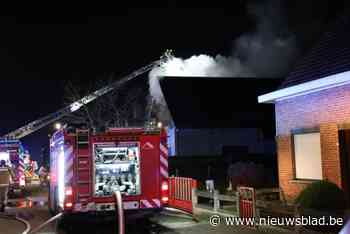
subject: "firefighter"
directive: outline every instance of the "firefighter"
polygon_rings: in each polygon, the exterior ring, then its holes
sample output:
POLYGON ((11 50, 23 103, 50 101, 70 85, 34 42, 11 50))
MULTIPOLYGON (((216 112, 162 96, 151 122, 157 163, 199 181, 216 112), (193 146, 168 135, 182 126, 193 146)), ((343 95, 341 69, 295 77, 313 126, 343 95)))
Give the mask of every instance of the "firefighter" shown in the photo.
POLYGON ((45 185, 44 186, 48 183, 48 174, 49 174, 47 169, 42 165, 40 168, 38 174, 39 172, 39 178, 41 185, 45 185))
POLYGON ((5 160, 1 160, 0 163, 0 212, 4 212, 5 211, 5 207, 7 203, 8 188, 9 188, 10 183, 12 183, 14 176, 14 174, 11 167, 10 166, 5 160))

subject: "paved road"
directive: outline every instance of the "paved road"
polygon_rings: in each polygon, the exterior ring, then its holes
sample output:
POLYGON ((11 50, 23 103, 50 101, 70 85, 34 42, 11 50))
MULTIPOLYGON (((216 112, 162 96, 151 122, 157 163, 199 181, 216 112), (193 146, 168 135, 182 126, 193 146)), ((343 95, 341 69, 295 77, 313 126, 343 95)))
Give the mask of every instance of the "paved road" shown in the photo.
MULTIPOLYGON (((230 227, 224 226, 212 227, 204 219, 200 222, 195 222, 188 218, 165 215, 160 215, 150 219, 148 219, 133 221, 126 225, 126 234, 133 234, 198 234, 196 233, 205 234, 219 233, 228 234, 236 233, 245 234, 258 234, 265 233, 274 234, 287 233, 275 230, 257 230, 245 227, 230 227)), ((71 220, 60 220, 56 225, 56 221, 43 229, 38 233, 45 234, 69 234, 73 233, 94 234, 113 234, 117 233, 117 228, 116 224, 112 219, 106 220, 87 218, 89 219, 80 220, 72 222, 71 220)), ((33 229, 51 217, 48 212, 46 206, 39 207, 16 209, 22 217, 28 220, 33 229)), ((14 221, 6 220, 7 221, 0 220, 0 230, 11 230, 11 232, 5 232, 10 234, 15 233, 20 233, 24 230, 24 226, 14 221)), ((13 212, 16 210, 13 209, 7 212, 13 212)))
MULTIPOLYGON (((224 226, 213 227, 208 224, 210 223, 202 222, 197 223, 189 219, 172 217, 159 216, 149 220, 139 220, 126 226, 126 234, 155 234, 153 233, 161 234, 212 234, 216 233, 229 234, 235 233, 244 234, 260 234, 265 233, 274 234, 291 233, 286 231, 281 231, 269 229, 258 230, 245 227, 230 227, 224 226)), ((117 233, 117 227, 114 222, 100 221, 98 222, 90 220, 86 222, 75 223, 72 227, 72 229, 66 228, 60 229, 62 234, 78 233, 95 234, 108 234, 117 233)))
POLYGON ((20 233, 24 231, 26 227, 25 226, 22 222, 16 220, 11 218, 12 219, 1 217, 0 218, 0 233, 12 234, 16 234, 20 233))
MULTIPOLYGON (((214 233, 231 234, 260 234, 265 233, 272 234, 293 233, 286 230, 266 228, 255 229, 242 226, 226 226, 222 224, 216 227, 209 226, 209 217, 200 217, 200 222, 196 222, 189 218, 181 216, 179 213, 163 212, 165 213, 148 219, 133 221, 126 225, 126 234, 210 234, 214 233)), ((73 233, 94 234, 113 234, 117 233, 117 227, 113 217, 108 219, 94 218, 86 218, 82 220, 72 222, 71 220, 61 219, 48 225, 39 232, 41 234, 69 234, 73 233)), ((14 207, 7 208, 7 213, 12 214, 17 213, 20 217, 29 221, 31 225, 32 229, 34 229, 46 221, 51 218, 46 204, 47 190, 38 188, 34 186, 29 192, 27 199, 12 200, 14 207)), ((17 220, 2 218, 0 214, 0 233, 13 234, 21 234, 25 229, 25 225, 17 220)), ((306 234, 312 234, 308 230, 306 234)))
MULTIPOLYGON (((170 212, 148 219, 130 221, 130 223, 126 225, 126 234, 182 234, 210 234, 215 233, 230 234, 234 233, 247 234, 258 234, 265 233, 274 234, 287 233, 269 229, 257 230, 245 227, 229 227, 222 225, 215 227, 210 226, 207 218, 202 217, 201 222, 194 222, 192 219, 181 216, 170 212)), ((69 234, 73 233, 94 234, 113 234, 117 233, 117 229, 116 222, 114 222, 113 218, 107 219, 86 218, 86 219, 72 222, 71 220, 61 219, 57 222, 53 222, 39 232, 42 234, 69 234)), ((9 208, 7 212, 12 214, 17 213, 23 218, 29 221, 33 229, 35 228, 47 220, 51 218, 45 203, 39 202, 25 203, 32 207, 18 207, 9 208)), ((0 219, 0 231, 5 230, 10 234, 19 234, 25 229, 24 225, 16 221, 0 219)), ((32 197, 33 201, 47 197, 46 192, 38 192, 32 197)))
MULTIPOLYGON (((216 227, 209 226, 209 217, 200 217, 200 222, 196 222, 187 217, 184 217, 177 213, 165 212, 162 214, 149 219, 133 221, 126 225, 126 234, 211 234, 215 233, 230 234, 260 234, 265 233, 272 234, 293 233, 288 231, 268 228, 261 228, 258 230, 242 226, 230 226, 220 225, 216 227)), ((41 234, 69 234, 73 233, 92 234, 113 234, 117 233, 117 226, 113 219, 88 218, 73 222, 64 218, 50 224, 39 232, 41 234)), ((12 214, 16 213, 21 217, 29 221, 33 229, 34 229, 47 220, 51 218, 46 205, 44 202, 34 202, 37 200, 46 199, 48 194, 40 192, 31 197, 32 202, 24 203, 33 207, 27 207, 23 206, 23 202, 19 202, 21 207, 18 206, 7 209, 7 213, 12 214)), ((9 219, 5 219, 0 217, 0 233, 19 234, 25 230, 25 226, 21 223, 17 221, 9 219)), ((304 232, 308 234, 312 232, 304 232)))

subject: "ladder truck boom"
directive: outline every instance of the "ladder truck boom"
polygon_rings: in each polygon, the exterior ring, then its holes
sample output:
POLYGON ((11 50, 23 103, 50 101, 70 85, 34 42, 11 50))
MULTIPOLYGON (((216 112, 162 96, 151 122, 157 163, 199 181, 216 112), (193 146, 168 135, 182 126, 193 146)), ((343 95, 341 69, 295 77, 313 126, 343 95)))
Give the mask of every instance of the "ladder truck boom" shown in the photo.
POLYGON ((92 93, 88 95, 57 111, 48 115, 31 122, 3 136, 3 138, 10 139, 19 139, 28 135, 56 121, 65 116, 78 110, 83 106, 108 93, 113 90, 117 89, 125 83, 132 80, 140 75, 149 71, 155 67, 160 66, 165 63, 172 58, 172 50, 167 50, 160 58, 159 60, 154 61, 147 65, 114 82, 111 84, 99 89, 92 93))

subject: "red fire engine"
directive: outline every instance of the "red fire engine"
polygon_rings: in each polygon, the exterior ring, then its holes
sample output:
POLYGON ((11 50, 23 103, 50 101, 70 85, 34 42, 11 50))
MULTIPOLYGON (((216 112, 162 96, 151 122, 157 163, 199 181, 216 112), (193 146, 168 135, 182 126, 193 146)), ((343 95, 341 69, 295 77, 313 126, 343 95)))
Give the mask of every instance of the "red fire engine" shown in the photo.
POLYGON ((0 139, 0 160, 4 160, 12 169, 14 177, 9 189, 9 193, 10 197, 13 195, 17 194, 17 195, 24 191, 25 186, 32 183, 33 179, 36 176, 35 171, 37 169, 37 165, 36 161, 31 160, 28 151, 24 149, 21 142, 18 140, 0 139))
POLYGON ((19 128, 8 133, 0 138, 0 153, 2 152, 1 157, 10 157, 9 153, 11 150, 11 161, 15 161, 14 165, 22 170, 18 174, 21 179, 19 183, 24 186, 23 157, 23 152, 19 150, 23 148, 19 147, 21 144, 20 139, 70 114, 78 110, 83 106, 108 93, 119 88, 124 84, 149 71, 155 67, 161 66, 169 60, 173 58, 171 50, 167 50, 160 58, 159 60, 154 61, 147 65, 142 67, 126 76, 119 79, 109 85, 99 89, 92 93, 86 96, 55 112, 33 121, 19 128), (8 143, 14 144, 18 145, 16 149, 18 148, 19 157, 12 156, 15 150, 11 145, 10 148, 12 149, 7 150, 8 143))
POLYGON ((113 196, 113 191, 120 191, 123 196, 123 210, 151 211, 160 210, 168 201, 168 156, 166 144, 166 133, 164 129, 125 128, 110 128, 106 132, 93 134, 86 130, 77 130, 73 132, 62 130, 55 133, 51 139, 50 159, 51 177, 49 199, 49 207, 54 213, 62 211, 68 213, 115 211, 115 200, 113 196))
MULTIPOLYGON (((50 182, 49 205, 50 210, 54 212, 62 211, 67 212, 102 211, 114 210, 112 192, 119 191, 123 194, 124 210, 146 210, 159 209, 168 202, 167 165, 166 135, 164 130, 152 128, 144 129, 140 128, 111 129, 103 133, 90 134, 88 130, 78 130, 73 133, 66 130, 59 130, 52 136, 50 144, 51 170, 50 182)), ((27 124, 7 134, 3 138, 7 140, 18 140, 78 110, 83 106, 108 93, 119 88, 124 84, 149 71, 155 67, 161 66, 173 57, 169 50, 157 60, 104 87, 99 89, 92 93, 55 112, 27 124)))
POLYGON ((14 172, 15 177, 10 187, 10 194, 19 191, 23 190, 22 189, 25 185, 25 177, 24 172, 25 174, 24 161, 24 149, 20 141, 16 140, 0 139, 0 160, 4 160, 7 164, 11 166, 14 172))

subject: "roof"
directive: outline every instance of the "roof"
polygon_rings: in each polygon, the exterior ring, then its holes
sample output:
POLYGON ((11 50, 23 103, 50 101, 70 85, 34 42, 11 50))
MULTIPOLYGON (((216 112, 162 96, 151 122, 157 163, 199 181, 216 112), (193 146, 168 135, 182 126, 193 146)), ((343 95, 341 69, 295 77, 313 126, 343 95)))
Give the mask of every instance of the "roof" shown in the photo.
POLYGON ((303 57, 279 88, 278 90, 261 96, 258 99, 260 103, 267 102, 272 102, 313 92, 350 83, 349 73, 350 69, 350 44, 348 43, 350 40, 350 24, 349 17, 345 16, 340 18, 332 25, 330 30, 324 34, 316 45, 303 57))
POLYGON ((350 70, 350 24, 349 17, 344 16, 331 26, 331 30, 325 33, 318 42, 296 66, 279 88, 284 88, 314 80, 350 70))
POLYGON ((245 78, 221 78, 199 77, 166 77, 161 80, 160 84, 170 112, 173 118, 174 123, 177 128, 225 128, 252 127, 263 126, 266 121, 270 121, 268 126, 274 126, 270 122, 273 121, 273 107, 266 105, 259 105, 256 100, 257 96, 276 89, 281 83, 281 79, 245 78))

